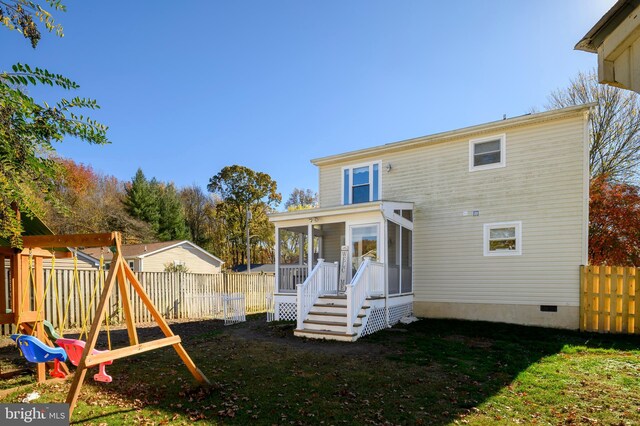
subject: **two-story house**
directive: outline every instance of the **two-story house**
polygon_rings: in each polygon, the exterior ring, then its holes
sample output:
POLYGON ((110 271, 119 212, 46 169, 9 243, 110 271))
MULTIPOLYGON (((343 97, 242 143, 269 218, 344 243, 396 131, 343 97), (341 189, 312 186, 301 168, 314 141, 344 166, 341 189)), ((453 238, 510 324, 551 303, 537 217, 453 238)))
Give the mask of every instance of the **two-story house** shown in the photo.
POLYGON ((297 320, 296 336, 351 340, 387 327, 411 312, 420 317, 471 319, 578 329, 579 301, 579 266, 587 262, 588 218, 588 124, 589 106, 579 106, 518 117, 312 160, 319 169, 319 208, 270 215, 276 229, 276 265, 275 318, 297 320))

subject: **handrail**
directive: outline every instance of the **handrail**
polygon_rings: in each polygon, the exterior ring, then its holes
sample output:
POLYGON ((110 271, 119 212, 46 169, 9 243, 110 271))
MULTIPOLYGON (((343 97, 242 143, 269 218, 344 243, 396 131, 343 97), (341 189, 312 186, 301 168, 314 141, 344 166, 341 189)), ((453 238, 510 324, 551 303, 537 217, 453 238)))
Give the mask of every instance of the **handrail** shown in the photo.
POLYGON ((338 280, 338 267, 337 263, 326 263, 323 259, 319 259, 317 264, 313 269, 303 284, 297 284, 297 329, 302 330, 303 326, 304 320, 317 300, 321 295, 336 291, 338 280))
POLYGON ((362 263, 358 269, 350 284, 346 284, 347 312, 347 334, 353 334, 353 326, 358 313, 362 307, 368 295, 368 278, 371 260, 367 258, 362 263))

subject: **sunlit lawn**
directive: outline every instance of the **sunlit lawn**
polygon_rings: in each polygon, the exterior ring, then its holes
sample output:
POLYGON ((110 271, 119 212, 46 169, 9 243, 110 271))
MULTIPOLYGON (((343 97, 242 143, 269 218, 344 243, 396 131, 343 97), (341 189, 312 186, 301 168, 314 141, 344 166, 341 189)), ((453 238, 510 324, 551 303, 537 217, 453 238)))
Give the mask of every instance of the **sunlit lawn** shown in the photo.
MULTIPOLYGON (((569 423, 640 424, 640 338, 601 336, 528 327, 458 321, 427 320, 381 332, 352 344, 303 340, 292 337, 292 328, 282 324, 266 324, 263 316, 254 316, 247 323, 226 328, 213 321, 204 322, 200 330, 182 336, 185 346, 194 360, 214 384, 206 389, 197 386, 174 352, 170 348, 115 362, 108 370, 115 378, 112 384, 96 384, 89 377, 74 415, 74 421, 93 424, 154 423, 189 423, 196 421, 217 424, 445 424, 453 423, 476 424, 550 424, 569 423)), ((35 386, 42 395, 37 401, 63 401, 70 384, 66 383, 35 386)), ((30 385, 6 397, 3 402, 16 402, 35 387, 30 385)))

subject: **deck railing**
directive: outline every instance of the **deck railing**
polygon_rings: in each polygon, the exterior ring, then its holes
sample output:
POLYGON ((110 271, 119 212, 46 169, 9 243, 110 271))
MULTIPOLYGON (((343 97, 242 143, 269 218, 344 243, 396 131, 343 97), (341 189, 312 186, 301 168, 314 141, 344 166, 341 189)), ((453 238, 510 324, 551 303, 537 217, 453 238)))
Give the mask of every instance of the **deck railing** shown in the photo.
POLYGON ((338 267, 337 263, 326 263, 323 259, 319 259, 316 266, 306 280, 301 284, 297 284, 297 329, 303 329, 304 320, 317 300, 321 295, 336 292, 338 279, 338 267))
POLYGON ((308 273, 308 269, 307 265, 294 265, 279 265, 278 286, 278 290, 281 292, 295 292, 297 284, 302 284, 307 279, 308 273))
POLYGON ((351 282, 346 286, 347 306, 347 334, 353 334, 353 326, 358 314, 368 297, 372 295, 384 295, 384 265, 366 258, 359 268, 351 282))
POLYGON ((368 286, 369 292, 368 296, 383 296, 385 293, 384 265, 383 263, 371 261, 369 265, 368 274, 368 286))

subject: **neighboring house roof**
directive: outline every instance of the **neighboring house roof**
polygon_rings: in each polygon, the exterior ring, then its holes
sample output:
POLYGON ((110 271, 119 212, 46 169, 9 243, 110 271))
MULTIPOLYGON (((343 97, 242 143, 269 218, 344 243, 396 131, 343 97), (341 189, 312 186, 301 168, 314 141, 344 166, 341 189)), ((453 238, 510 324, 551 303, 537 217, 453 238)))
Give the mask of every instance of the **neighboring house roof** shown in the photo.
MULTIPOLYGON (((251 264, 251 272, 275 273, 275 264, 251 264)), ((239 265, 233 268, 234 272, 244 273, 247 272, 247 265, 239 265)))
POLYGON ((601 46, 605 39, 640 5, 640 0, 619 0, 589 31, 576 45, 575 49, 593 53, 597 53, 597 49, 601 46))
MULTIPOLYGON (((204 254, 222 264, 225 262, 193 243, 187 240, 175 240, 173 241, 159 242, 153 243, 129 245, 122 245, 122 254, 125 259, 136 258, 141 259, 166 250, 186 244, 198 250, 204 254)), ((101 248, 89 248, 83 251, 91 256, 99 258, 101 253, 101 248)), ((103 252, 106 260, 111 260, 114 254, 109 250, 107 249, 103 252)))
POLYGON ((336 162, 348 160, 353 160, 371 155, 391 152, 406 149, 416 148, 421 146, 444 142, 449 140, 462 138, 488 131, 505 131, 510 128, 537 122, 543 122, 549 120, 558 119, 585 112, 595 105, 594 103, 586 104, 538 113, 528 114, 510 118, 486 123, 469 127, 406 140, 344 153, 313 159, 311 161, 314 165, 319 166, 336 162))

